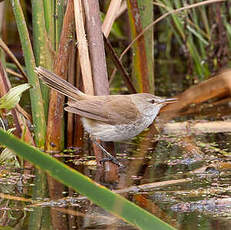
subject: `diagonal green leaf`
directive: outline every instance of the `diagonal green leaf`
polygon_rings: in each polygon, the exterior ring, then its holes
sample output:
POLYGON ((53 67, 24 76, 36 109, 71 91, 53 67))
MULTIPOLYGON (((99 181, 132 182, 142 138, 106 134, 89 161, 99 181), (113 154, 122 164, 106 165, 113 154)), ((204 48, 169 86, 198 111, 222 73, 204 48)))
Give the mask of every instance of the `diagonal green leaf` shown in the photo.
POLYGON ((28 145, 20 140, 0 129, 0 143, 3 144, 16 153, 17 155, 22 157, 36 165, 67 186, 71 187, 83 195, 87 196, 91 201, 117 216, 125 220, 131 224, 141 229, 145 229, 149 230, 152 229, 165 230, 174 229, 174 228, 162 221, 145 210, 136 205, 119 195, 114 193, 105 187, 98 184, 87 177, 76 171, 67 166, 61 162, 44 153, 33 147, 28 145))

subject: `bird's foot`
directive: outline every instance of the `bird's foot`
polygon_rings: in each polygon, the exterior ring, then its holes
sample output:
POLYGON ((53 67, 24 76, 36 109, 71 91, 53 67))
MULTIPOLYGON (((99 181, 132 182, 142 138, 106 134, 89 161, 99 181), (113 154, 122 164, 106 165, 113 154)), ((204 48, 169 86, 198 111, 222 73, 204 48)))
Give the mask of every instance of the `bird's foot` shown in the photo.
POLYGON ((111 155, 111 156, 106 157, 100 160, 100 162, 101 164, 107 161, 109 161, 113 163, 122 168, 126 167, 118 161, 117 158, 111 155))
POLYGON ((109 153, 106 149, 95 140, 93 138, 93 141, 96 145, 97 146, 102 150, 107 157, 102 159, 101 161, 100 159, 100 163, 102 163, 106 161, 110 161, 115 164, 119 166, 120 167, 124 168, 124 165, 119 162, 116 158, 117 157, 115 157, 109 153))

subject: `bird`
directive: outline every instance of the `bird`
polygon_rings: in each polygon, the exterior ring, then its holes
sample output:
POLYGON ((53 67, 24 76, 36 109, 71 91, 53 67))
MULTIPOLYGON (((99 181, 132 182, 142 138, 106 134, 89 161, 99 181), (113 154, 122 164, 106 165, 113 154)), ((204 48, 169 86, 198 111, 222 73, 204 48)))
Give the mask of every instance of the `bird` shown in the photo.
POLYGON ((163 98, 147 93, 140 93, 124 95, 107 95, 99 96, 87 95, 71 84, 54 73, 40 66, 35 68, 35 72, 38 74, 40 79, 48 86, 69 98, 67 105, 64 110, 68 112, 80 115, 84 128, 89 134, 91 138, 98 147, 102 149, 105 154, 117 165, 121 166, 117 159, 104 149, 96 140, 100 140, 106 142, 118 142, 130 139, 136 136, 143 131, 143 130, 151 125, 157 116, 161 108, 167 104, 175 102, 177 98, 163 98))

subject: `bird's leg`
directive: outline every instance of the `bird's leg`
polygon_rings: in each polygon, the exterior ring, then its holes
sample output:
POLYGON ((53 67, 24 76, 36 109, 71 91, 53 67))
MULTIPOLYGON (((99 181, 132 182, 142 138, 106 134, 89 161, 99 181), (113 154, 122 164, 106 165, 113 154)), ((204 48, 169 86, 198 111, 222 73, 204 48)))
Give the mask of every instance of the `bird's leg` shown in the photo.
POLYGON ((100 149, 108 156, 100 161, 101 162, 110 161, 115 164, 119 166, 120 167, 124 167, 124 165, 119 162, 116 158, 117 157, 115 157, 112 155, 101 145, 94 139, 93 140, 94 144, 96 144, 96 146, 100 148, 100 149))

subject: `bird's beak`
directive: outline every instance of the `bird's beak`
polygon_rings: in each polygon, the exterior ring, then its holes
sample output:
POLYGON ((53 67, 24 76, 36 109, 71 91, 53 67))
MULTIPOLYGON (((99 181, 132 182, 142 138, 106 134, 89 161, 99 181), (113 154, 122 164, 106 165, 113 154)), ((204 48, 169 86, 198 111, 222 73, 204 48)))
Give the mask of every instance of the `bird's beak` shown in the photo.
POLYGON ((176 103, 174 102, 178 101, 178 98, 169 98, 165 99, 162 99, 158 102, 160 103, 167 104, 172 103, 176 103))

